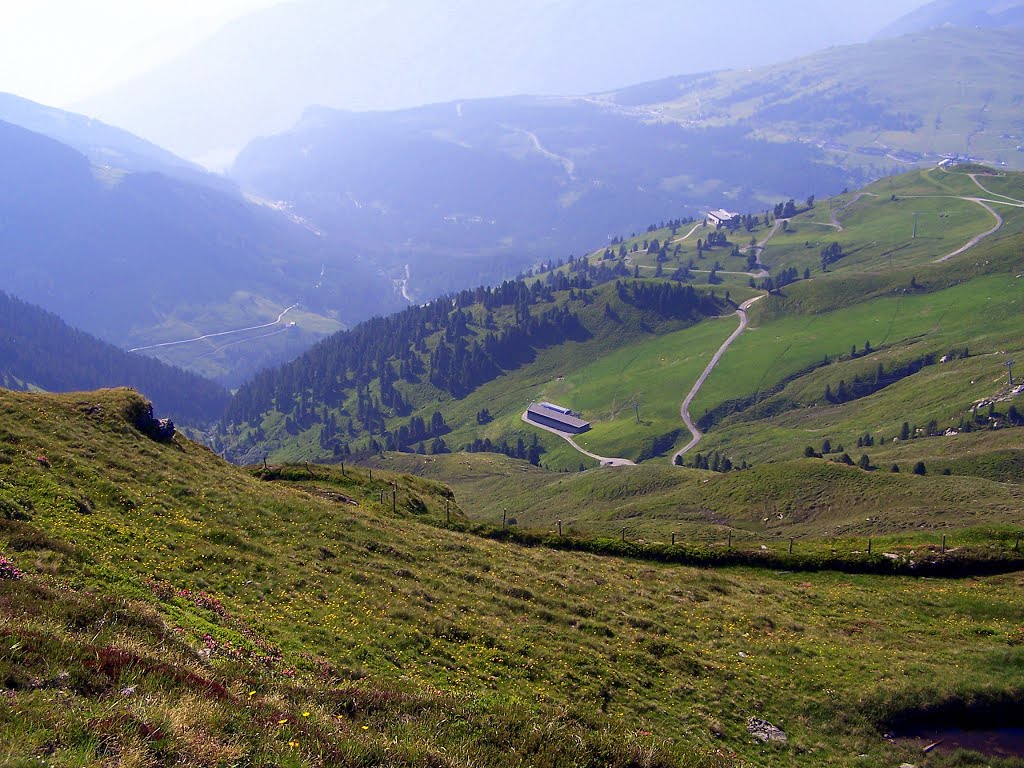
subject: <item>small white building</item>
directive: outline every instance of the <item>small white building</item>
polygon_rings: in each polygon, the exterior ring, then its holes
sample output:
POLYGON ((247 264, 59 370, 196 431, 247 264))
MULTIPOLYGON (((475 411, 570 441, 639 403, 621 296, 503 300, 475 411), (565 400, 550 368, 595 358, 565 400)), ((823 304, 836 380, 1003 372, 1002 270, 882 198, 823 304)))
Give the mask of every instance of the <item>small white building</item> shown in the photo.
POLYGON ((720 209, 707 212, 706 218, 712 226, 727 225, 740 218, 739 214, 730 212, 724 209, 720 209))

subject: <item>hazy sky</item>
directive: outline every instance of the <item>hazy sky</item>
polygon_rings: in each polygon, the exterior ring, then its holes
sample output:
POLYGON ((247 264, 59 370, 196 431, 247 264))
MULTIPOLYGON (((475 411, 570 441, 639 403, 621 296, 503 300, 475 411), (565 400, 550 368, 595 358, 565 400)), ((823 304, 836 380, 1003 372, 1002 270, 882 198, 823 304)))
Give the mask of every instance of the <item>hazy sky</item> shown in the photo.
POLYGON ((143 71, 176 53, 200 41, 230 19, 255 9, 277 4, 283 0, 0 0, 0 90, 54 106, 67 106, 143 71))
MULTIPOLYGON (((229 20, 260 8, 279 4, 286 0, 0 0, 0 92, 9 92, 49 105, 68 108, 143 72, 204 39, 229 20)), ((858 0, 855 9, 835 7, 835 22, 845 25, 845 34, 838 37, 844 42, 852 42, 865 37, 926 0, 858 0)), ((729 25, 740 24, 764 14, 800 13, 805 0, 775 0, 767 5, 761 0, 720 0, 714 5, 720 8, 729 25)), ((704 0, 679 0, 693 3, 696 19, 703 18, 704 0)), ((335 0, 339 3, 356 2, 371 3, 375 0, 335 0)), ((595 2, 624 2, 629 0, 595 0, 595 2)), ((508 0, 477 0, 484 3, 508 0)), ((834 28, 829 36, 836 41, 834 28)), ((717 35, 712 25, 707 31, 717 35)))

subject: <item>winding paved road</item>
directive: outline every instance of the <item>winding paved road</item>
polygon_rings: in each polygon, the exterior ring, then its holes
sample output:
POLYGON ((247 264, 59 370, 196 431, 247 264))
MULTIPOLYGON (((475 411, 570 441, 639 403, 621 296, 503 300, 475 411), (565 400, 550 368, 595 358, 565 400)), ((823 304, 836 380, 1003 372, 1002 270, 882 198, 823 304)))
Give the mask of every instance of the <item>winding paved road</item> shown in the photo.
POLYGON ((731 345, 746 329, 749 323, 746 311, 753 304, 768 294, 763 294, 746 301, 740 305, 735 314, 740 318, 740 325, 733 333, 721 346, 687 395, 682 404, 680 413, 684 423, 693 436, 689 443, 673 455, 672 463, 695 447, 704 436, 692 419, 689 412, 690 405, 709 376, 731 345))
POLYGON ((560 437, 568 443, 578 452, 599 462, 601 466, 636 466, 633 461, 623 458, 603 457, 588 451, 581 447, 575 442, 570 434, 532 421, 528 419, 528 413, 524 412, 521 416, 522 421, 534 427, 547 431, 560 437))

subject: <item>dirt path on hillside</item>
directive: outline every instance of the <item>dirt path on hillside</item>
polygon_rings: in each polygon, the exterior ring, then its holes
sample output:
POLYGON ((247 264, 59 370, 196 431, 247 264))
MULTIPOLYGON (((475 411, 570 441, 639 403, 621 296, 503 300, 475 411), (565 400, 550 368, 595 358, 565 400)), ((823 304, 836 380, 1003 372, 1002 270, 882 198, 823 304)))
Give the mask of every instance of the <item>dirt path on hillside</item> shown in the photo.
POLYGON ((994 192, 983 186, 977 178, 978 174, 968 174, 974 183, 985 193, 993 197, 1003 198, 1014 203, 1024 205, 1024 201, 1016 199, 1004 194, 994 192))
POLYGON ((695 231, 705 225, 703 223, 699 223, 694 225, 692 229, 685 235, 676 239, 671 241, 670 244, 675 244, 686 240, 693 235, 695 231))
POLYGON ((613 466, 635 466, 635 462, 624 458, 604 457, 588 451, 577 444, 570 434, 535 422, 528 419, 528 412, 524 411, 521 416, 521 420, 530 426, 547 431, 560 437, 581 454, 599 462, 602 467, 613 466))
POLYGON ((848 208, 854 205, 863 197, 868 196, 877 197, 875 193, 861 192, 855 195, 849 202, 835 209, 831 210, 830 215, 830 224, 827 225, 833 227, 840 232, 844 231, 844 228, 838 220, 838 215, 848 208))
POLYGON ((960 198, 960 199, 972 201, 980 205, 988 211, 996 219, 996 224, 989 230, 981 234, 976 236, 963 246, 955 251, 939 258, 935 259, 933 263, 941 263, 953 258, 971 249, 984 239, 999 231, 1003 225, 1004 221, 1000 214, 995 211, 987 202, 979 198, 960 198))
POLYGON ((763 298, 766 293, 746 301, 740 305, 735 314, 740 318, 740 325, 719 348, 708 365, 688 393, 681 406, 680 414, 684 423, 693 436, 689 443, 673 455, 671 463, 675 464, 676 460, 691 450, 700 442, 704 435, 692 420, 689 410, 690 405, 711 373, 718 364, 728 349, 733 343, 748 327, 749 322, 746 310, 756 302, 763 298))
MULTIPOLYGON (((1024 208, 1024 201, 1018 201, 1005 195, 996 195, 1005 199, 999 200, 987 198, 951 195, 904 195, 904 199, 955 199, 978 204, 991 214, 997 223, 992 228, 974 237, 957 250, 944 256, 934 259, 932 263, 942 263, 971 249, 983 240, 999 231, 1004 223, 1002 216, 991 206, 1000 205, 1018 208, 1024 208)), ((994 194, 987 190, 975 179, 975 183, 984 191, 989 194, 994 194)))

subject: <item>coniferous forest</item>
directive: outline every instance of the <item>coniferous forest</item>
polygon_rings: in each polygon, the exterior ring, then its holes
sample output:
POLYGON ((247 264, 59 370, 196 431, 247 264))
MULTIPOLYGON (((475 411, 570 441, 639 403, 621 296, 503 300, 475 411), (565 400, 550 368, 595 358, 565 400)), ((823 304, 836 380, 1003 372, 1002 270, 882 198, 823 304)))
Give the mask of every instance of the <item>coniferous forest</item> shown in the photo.
MULTIPOLYGON (((539 275, 456 293, 384 318, 376 318, 327 339, 291 363, 263 372, 239 389, 229 405, 223 426, 252 427, 251 442, 263 441, 263 419, 269 413, 283 414, 287 432, 294 435, 321 424, 320 447, 344 456, 386 450, 443 452, 449 449, 442 438, 449 430, 439 412, 423 425, 413 413, 425 405, 422 395, 424 385, 439 395, 460 399, 480 386, 533 360, 538 350, 572 340, 583 341, 591 335, 580 319, 580 310, 596 303, 595 288, 614 280, 616 297, 624 304, 666 320, 691 321, 722 312, 726 302, 692 286, 663 282, 652 285, 630 279, 623 261, 591 263, 583 259, 569 262, 567 270, 543 269, 539 275), (388 419, 411 416, 410 420, 389 429, 388 419), (353 450, 350 443, 368 438, 363 448, 353 450)), ((613 317, 615 312, 606 302, 604 312, 613 317)))
POLYGON ((129 353, 68 325, 56 315, 0 292, 0 379, 5 387, 20 389, 31 386, 54 392, 76 391, 118 386, 132 386, 151 398, 159 414, 194 425, 214 423, 222 416, 230 395, 221 385, 195 374, 167 365, 151 357, 129 353))

